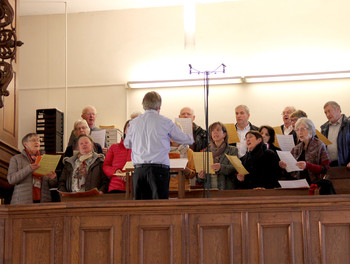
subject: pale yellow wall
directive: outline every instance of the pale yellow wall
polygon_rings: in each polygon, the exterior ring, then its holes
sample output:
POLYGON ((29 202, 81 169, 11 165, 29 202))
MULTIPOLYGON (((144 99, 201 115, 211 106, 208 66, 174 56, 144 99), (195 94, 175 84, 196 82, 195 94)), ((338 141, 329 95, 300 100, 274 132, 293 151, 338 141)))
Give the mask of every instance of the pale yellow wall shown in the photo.
MULTIPOLYGON (((99 112, 97 124, 122 126, 132 111, 142 110, 141 101, 146 90, 128 90, 124 88, 127 81, 179 79, 193 77, 188 74, 188 63, 200 70, 212 70, 222 63, 227 66, 225 75, 219 73, 216 77, 346 70, 350 70, 350 17, 348 13, 350 2, 345 0, 330 1, 318 0, 305 1, 299 0, 261 0, 257 1, 238 1, 213 4, 197 5, 196 45, 194 49, 184 50, 184 33, 181 7, 169 7, 73 14, 68 14, 68 109, 66 114, 69 132, 75 120, 80 117, 82 107, 91 104, 96 106, 99 112)), ((29 16, 20 18, 20 38, 25 44, 21 47, 19 77, 19 140, 26 133, 35 129, 35 109, 56 107, 65 111, 65 86, 65 21, 63 15, 50 16, 29 16)), ((306 111, 317 127, 325 121, 322 106, 327 100, 337 100, 341 105, 345 114, 350 114, 349 94, 350 80, 335 80, 264 84, 253 84, 210 87, 210 121, 234 122, 234 107, 239 104, 247 104, 251 110, 251 122, 257 125, 266 124, 277 125, 282 123, 280 114, 284 106, 293 105, 306 111)), ((162 114, 171 118, 176 117, 182 106, 189 105, 195 109, 197 123, 204 126, 203 101, 203 89, 199 88, 186 88, 158 89, 163 98, 162 114)))

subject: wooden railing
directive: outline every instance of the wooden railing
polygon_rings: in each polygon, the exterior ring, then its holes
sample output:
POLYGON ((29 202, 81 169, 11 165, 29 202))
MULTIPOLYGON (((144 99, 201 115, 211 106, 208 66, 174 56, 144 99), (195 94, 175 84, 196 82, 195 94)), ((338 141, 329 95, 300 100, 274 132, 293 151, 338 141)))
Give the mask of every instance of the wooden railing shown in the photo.
POLYGON ((146 264, 163 263, 205 264, 250 263, 349 263, 350 255, 350 195, 312 196, 281 196, 241 197, 201 199, 184 199, 144 201, 120 200, 81 201, 62 203, 40 204, 9 206, 0 206, 0 263, 86 263, 141 263, 146 264))

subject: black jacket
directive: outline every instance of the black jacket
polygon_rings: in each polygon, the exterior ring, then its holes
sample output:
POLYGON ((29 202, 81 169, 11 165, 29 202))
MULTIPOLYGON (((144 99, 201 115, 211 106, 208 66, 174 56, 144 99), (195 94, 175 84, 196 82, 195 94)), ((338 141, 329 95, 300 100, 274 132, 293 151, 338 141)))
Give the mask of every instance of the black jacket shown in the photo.
POLYGON ((243 166, 246 168, 249 173, 248 175, 245 175, 245 179, 243 183, 237 183, 243 188, 248 189, 260 187, 267 188, 272 188, 279 187, 278 180, 280 179, 282 170, 279 166, 279 160, 277 154, 271 150, 267 149, 265 144, 262 142, 257 145, 253 151, 249 151, 241 158, 243 166))

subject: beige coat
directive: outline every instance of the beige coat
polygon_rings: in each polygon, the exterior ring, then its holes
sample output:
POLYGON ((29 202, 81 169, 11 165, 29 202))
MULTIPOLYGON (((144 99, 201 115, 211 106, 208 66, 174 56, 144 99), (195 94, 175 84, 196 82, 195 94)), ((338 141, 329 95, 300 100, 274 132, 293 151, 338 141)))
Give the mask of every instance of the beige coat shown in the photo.
MULTIPOLYGON (((12 157, 10 161, 7 178, 10 184, 14 185, 14 191, 12 195, 11 204, 22 204, 33 203, 33 185, 32 170, 30 166, 30 162, 27 156, 25 151, 23 150, 21 154, 18 154, 12 157)), ((57 187, 57 179, 51 180, 50 181, 47 177, 43 177, 41 189, 41 202, 51 202, 50 187, 57 187)))

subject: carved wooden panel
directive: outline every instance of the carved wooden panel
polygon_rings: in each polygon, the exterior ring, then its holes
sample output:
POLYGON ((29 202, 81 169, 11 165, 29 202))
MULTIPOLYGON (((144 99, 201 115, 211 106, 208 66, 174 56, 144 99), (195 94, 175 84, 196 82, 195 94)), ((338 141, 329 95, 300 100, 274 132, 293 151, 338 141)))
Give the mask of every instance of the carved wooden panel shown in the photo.
POLYGON ((12 264, 19 263, 63 263, 63 218, 57 217, 46 217, 40 218, 30 217, 32 218, 14 219, 12 225, 13 234, 12 241, 12 264))
POLYGON ((303 252, 306 241, 303 235, 302 214, 299 212, 271 212, 267 213, 249 213, 248 220, 248 225, 247 236, 249 247, 249 259, 251 263, 295 263, 297 264, 305 262, 303 252))
POLYGON ((123 232, 127 230, 124 222, 122 216, 92 216, 90 217, 72 217, 71 221, 70 242, 69 249, 71 249, 71 258, 70 260, 72 264, 77 263, 91 264, 102 263, 123 263, 124 257, 123 252, 125 252, 125 244, 123 240, 123 232))
POLYGON ((184 249, 184 246, 182 234, 184 231, 182 228, 182 219, 181 215, 167 215, 161 214, 159 215, 148 215, 130 216, 130 236, 132 239, 130 242, 130 263, 151 264, 168 264, 182 263, 182 253, 184 249))
POLYGON ((310 214, 310 227, 311 247, 313 258, 313 263, 349 263, 350 255, 350 210, 343 211, 339 210, 337 211, 312 211, 310 214))
MULTIPOLYGON (((17 132, 18 128, 17 121, 18 110, 17 103, 17 74, 16 76, 17 68, 17 60, 16 55, 12 61, 12 66, 14 74, 12 80, 7 87, 8 96, 2 96, 4 107, 0 109, 0 139, 11 146, 17 147, 17 132)), ((11 28, 16 28, 18 33, 17 24, 17 0, 10 0, 9 2, 11 5, 14 12, 13 20, 12 24, 7 27, 11 28)), ((3 47, 4 52, 3 56, 6 56, 6 54, 10 49, 3 47)), ((6 38, 13 35, 5 33, 6 38)), ((5 14, 8 11, 4 11, 5 14)))
POLYGON ((190 237, 189 244, 191 245, 190 258, 190 263, 210 264, 215 263, 229 264, 234 263, 242 263, 243 259, 242 252, 243 245, 242 244, 242 230, 241 213, 207 213, 205 214, 193 214, 189 216, 189 221, 190 237))

